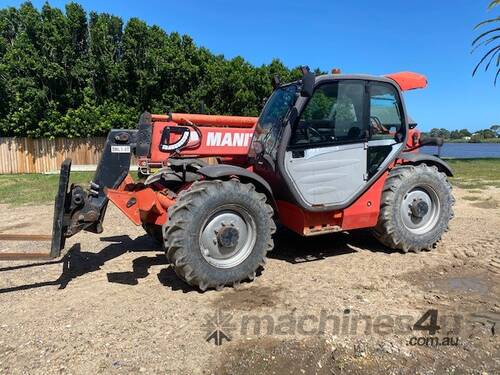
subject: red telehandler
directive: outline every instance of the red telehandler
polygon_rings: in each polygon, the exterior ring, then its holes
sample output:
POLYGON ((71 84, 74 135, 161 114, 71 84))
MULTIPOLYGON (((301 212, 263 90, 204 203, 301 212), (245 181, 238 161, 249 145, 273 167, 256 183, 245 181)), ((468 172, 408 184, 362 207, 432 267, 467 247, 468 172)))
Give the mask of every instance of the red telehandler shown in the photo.
POLYGON ((422 145, 440 144, 441 139, 421 138, 404 105, 402 91, 426 87, 426 77, 415 73, 405 72, 379 76, 334 74, 315 76, 305 66, 301 80, 285 84, 274 78, 274 91, 265 105, 259 118, 172 113, 167 115, 142 114, 136 130, 112 129, 108 135, 103 154, 89 187, 69 185, 71 161, 67 159, 62 165, 55 205, 51 257, 59 257, 66 239, 82 230, 101 234, 107 205, 111 200, 135 225, 142 225, 147 233, 163 244, 170 264, 180 278, 202 290, 236 284, 243 280, 254 278, 257 270, 265 264, 267 252, 273 249, 272 235, 278 222, 304 237, 363 228, 372 228, 374 236, 389 248, 416 252, 434 247, 448 227, 454 201, 447 178, 452 172, 448 165, 437 157, 417 152, 422 145), (134 182, 129 173, 132 154, 138 162, 138 179, 134 182), (217 160, 216 164, 205 162, 207 157, 217 160))

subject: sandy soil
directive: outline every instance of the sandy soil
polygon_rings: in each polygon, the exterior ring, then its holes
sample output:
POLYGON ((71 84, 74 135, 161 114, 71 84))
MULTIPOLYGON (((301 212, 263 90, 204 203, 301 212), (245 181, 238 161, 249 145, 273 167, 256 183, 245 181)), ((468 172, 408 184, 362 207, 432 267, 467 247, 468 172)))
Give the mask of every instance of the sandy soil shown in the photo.
MULTIPOLYGON (((468 201, 462 198, 472 194, 455 188, 457 202, 451 228, 435 250, 418 254, 404 254, 385 250, 365 230, 304 240, 282 229, 276 236, 276 246, 262 275, 252 282, 242 284, 239 288, 199 293, 178 280, 159 247, 113 208, 109 208, 103 235, 82 233, 67 241, 67 255, 61 260, 45 262, 0 262, 0 373, 58 374, 77 373, 257 374, 261 373, 334 374, 357 373, 431 374, 456 373, 491 374, 500 373, 500 209, 491 202, 500 201, 500 190, 490 189, 478 195, 491 200, 468 201), (426 330, 408 330, 429 309, 437 311, 439 329, 435 335, 426 330), (434 346, 428 339, 458 339, 457 345, 434 346), (261 329, 256 331, 255 319, 260 319, 261 329), (217 337, 222 338, 222 346, 214 345, 217 337), (421 345, 412 345, 419 339, 428 341, 421 345), (322 330, 316 321, 326 322, 322 330), (207 339, 214 330, 218 336, 207 339)), ((2 206, 4 214, 0 221, 0 233, 50 233, 52 207, 47 206, 12 208, 2 206)), ((0 251, 33 251, 49 248, 46 242, 33 244, 1 242, 0 251)))

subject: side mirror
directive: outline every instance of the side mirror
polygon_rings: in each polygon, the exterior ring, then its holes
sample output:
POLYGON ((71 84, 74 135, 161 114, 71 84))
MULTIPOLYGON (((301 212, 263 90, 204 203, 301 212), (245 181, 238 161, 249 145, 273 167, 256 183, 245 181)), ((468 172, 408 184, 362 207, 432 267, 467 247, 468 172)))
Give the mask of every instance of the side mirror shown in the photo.
POLYGON ((307 69, 308 70, 303 70, 302 85, 300 93, 301 96, 306 97, 310 97, 313 95, 315 80, 315 75, 312 73, 307 69))

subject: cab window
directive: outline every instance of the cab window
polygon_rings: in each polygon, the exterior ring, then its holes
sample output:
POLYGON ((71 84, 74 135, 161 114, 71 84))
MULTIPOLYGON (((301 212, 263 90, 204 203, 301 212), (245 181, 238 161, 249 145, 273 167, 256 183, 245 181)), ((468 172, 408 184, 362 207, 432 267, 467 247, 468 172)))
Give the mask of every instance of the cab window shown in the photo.
POLYGON ((402 133, 404 124, 398 95, 396 89, 391 85, 383 83, 370 83, 369 87, 370 99, 370 132, 372 140, 383 139, 394 139, 396 135, 402 133))
POLYGON ((364 122, 364 81, 349 80, 323 84, 317 87, 313 95, 309 100, 298 121, 290 145, 295 146, 317 146, 346 143, 360 142, 368 138, 368 128, 364 122))

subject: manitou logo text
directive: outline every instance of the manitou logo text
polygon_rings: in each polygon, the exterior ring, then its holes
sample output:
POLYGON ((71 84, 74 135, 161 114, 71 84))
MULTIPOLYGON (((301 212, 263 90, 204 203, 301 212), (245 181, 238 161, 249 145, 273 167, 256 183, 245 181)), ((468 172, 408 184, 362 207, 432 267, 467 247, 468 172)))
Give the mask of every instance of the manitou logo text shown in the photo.
POLYGON ((252 133, 234 133, 226 132, 228 133, 218 132, 208 132, 207 137, 207 146, 212 146, 225 147, 223 146, 232 147, 248 147, 250 143, 252 137, 252 133))

